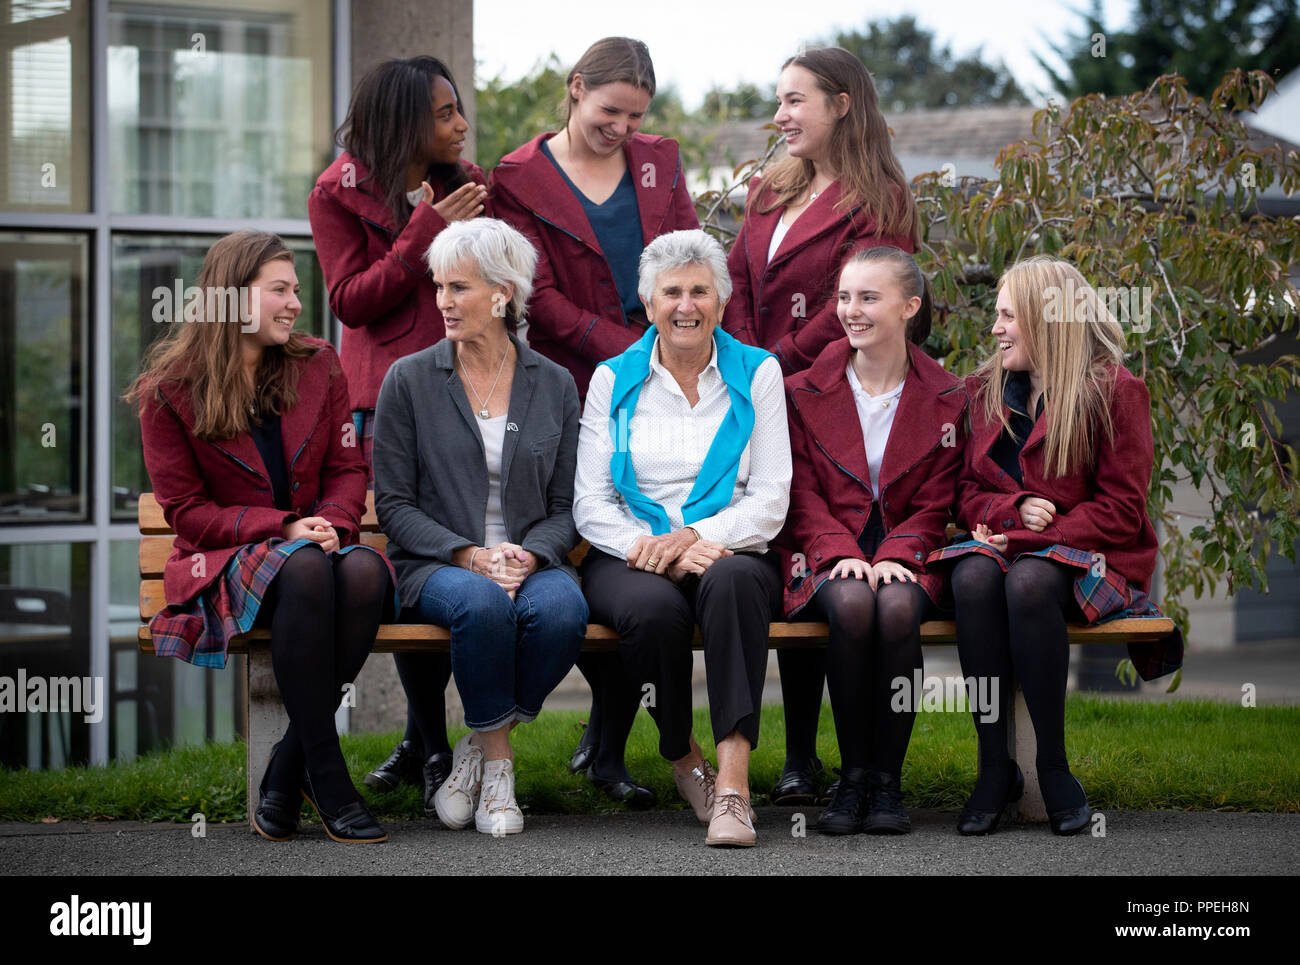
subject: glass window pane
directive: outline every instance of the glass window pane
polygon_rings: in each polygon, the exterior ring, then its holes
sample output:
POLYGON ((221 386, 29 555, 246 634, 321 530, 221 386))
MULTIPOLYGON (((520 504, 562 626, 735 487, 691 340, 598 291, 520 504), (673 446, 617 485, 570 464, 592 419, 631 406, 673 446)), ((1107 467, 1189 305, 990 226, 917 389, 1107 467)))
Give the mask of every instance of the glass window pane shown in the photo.
POLYGON ((89 544, 0 545, 0 676, 12 681, 12 696, 22 704, 0 714, 0 762, 4 767, 37 769, 89 763, 89 724, 84 718, 106 712, 106 682, 90 680, 89 544), (54 704, 65 695, 68 699, 68 711, 54 704))
POLYGON ((85 236, 0 232, 0 521, 32 521, 86 519, 86 384, 88 380, 87 315, 87 241, 85 236))
POLYGON ((88 210, 90 99, 90 0, 0 0, 0 151, 0 208, 27 211, 84 212, 88 210))
POLYGON ((111 543, 109 630, 110 644, 109 711, 110 733, 109 758, 126 761, 173 744, 210 740, 231 741, 241 728, 243 656, 233 655, 224 673, 194 666, 179 660, 143 654, 138 650, 139 608, 138 540, 124 540, 111 543))
MULTIPOLYGON (((205 253, 217 237, 114 234, 112 241, 112 325, 114 408, 112 423, 113 518, 135 520, 138 493, 152 490, 143 462, 137 409, 120 399, 140 370, 141 361, 149 346, 166 332, 167 326, 153 321, 155 299, 164 293, 174 302, 177 285, 183 290, 196 284, 205 253)), ((295 267, 301 288, 300 299, 304 307, 295 328, 318 337, 327 332, 328 310, 324 282, 312 243, 305 239, 284 239, 295 252, 295 267)))
POLYGON ((271 0, 257 4, 227 3, 222 11, 200 3, 110 4, 108 48, 110 156, 113 172, 111 210, 115 212, 244 218, 306 218, 306 200, 318 174, 332 160, 330 102, 331 4, 325 0, 271 0))

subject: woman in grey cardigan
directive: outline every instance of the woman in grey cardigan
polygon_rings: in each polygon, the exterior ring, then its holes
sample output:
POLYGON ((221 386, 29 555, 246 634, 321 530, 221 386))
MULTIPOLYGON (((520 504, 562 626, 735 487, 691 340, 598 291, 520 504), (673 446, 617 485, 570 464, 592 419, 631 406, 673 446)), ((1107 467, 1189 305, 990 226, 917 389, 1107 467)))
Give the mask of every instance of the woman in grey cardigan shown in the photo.
POLYGON ((454 747, 451 774, 433 796, 433 808, 444 825, 497 834, 521 832, 524 820, 515 799, 510 731, 515 724, 536 719, 545 698, 577 661, 589 612, 567 555, 579 541, 571 513, 579 421, 577 389, 568 371, 530 350, 513 334, 531 292, 536 253, 524 236, 499 220, 479 219, 454 223, 440 233, 426 253, 448 337, 429 348, 399 360, 389 370, 378 396, 374 436, 375 507, 398 578, 400 598, 421 620, 450 628, 453 672, 471 731, 454 747))

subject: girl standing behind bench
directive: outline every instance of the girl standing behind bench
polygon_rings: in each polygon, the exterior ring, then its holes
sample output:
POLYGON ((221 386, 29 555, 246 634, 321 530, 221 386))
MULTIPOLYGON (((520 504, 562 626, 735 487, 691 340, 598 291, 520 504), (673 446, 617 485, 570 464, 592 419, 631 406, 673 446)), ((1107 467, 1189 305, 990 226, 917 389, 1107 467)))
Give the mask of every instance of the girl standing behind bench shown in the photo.
POLYGON ((296 831, 303 797, 319 812, 330 838, 344 842, 380 842, 387 837, 352 785, 335 730, 334 715, 343 685, 354 680, 370 651, 379 623, 395 602, 393 570, 382 555, 356 543, 365 506, 367 471, 352 425, 346 379, 331 345, 292 331, 301 306, 291 252, 277 235, 251 230, 228 235, 209 248, 197 285, 206 294, 199 319, 174 322, 168 336, 154 346, 126 398, 139 403, 145 463, 165 518, 176 534, 164 579, 167 605, 150 623, 156 653, 211 667, 224 667, 229 639, 258 625, 270 626, 273 670, 290 723, 284 737, 273 749, 259 792, 254 828, 267 839, 285 841, 296 831), (238 305, 220 293, 238 291, 238 305))
MULTIPOLYGON (((348 115, 335 137, 345 150, 320 177, 308 200, 313 237, 329 292, 330 306, 343 325, 339 352, 352 389, 350 403, 366 463, 370 467, 376 403, 383 378, 394 361, 436 343, 445 333, 432 282, 422 260, 433 239, 450 224, 491 212, 482 170, 460 158, 469 128, 454 80, 445 65, 431 56, 388 60, 371 70, 356 87, 348 115)), ((422 786, 426 814, 432 814, 434 793, 450 771, 451 756, 445 724, 445 690, 452 670, 446 654, 393 654, 393 660, 408 699, 405 735, 388 759, 363 779, 374 790, 389 791, 404 783, 422 786)))

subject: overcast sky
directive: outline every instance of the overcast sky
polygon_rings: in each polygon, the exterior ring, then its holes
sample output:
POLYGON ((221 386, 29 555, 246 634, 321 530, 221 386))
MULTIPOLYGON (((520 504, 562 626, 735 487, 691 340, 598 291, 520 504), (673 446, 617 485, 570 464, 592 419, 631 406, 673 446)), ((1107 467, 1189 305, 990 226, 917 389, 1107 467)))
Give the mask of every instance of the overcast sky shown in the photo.
MULTIPOLYGON (((860 28, 870 20, 892 18, 909 13, 960 56, 982 46, 987 61, 1002 60, 1033 100, 1050 89, 1048 79, 1032 57, 1035 52, 1052 61, 1051 44, 1063 45, 1070 34, 1082 32, 1082 17, 1074 10, 1086 10, 1091 0, 993 0, 977 4, 967 0, 925 0, 907 5, 881 0, 752 0, 724 3, 707 0, 643 0, 594 3, 577 0, 474 0, 474 40, 478 84, 496 75, 516 81, 553 50, 568 68, 595 39, 616 34, 639 38, 648 44, 660 85, 675 83, 689 109, 696 107, 709 87, 733 87, 741 81, 774 86, 780 65, 803 42, 827 41, 840 29, 860 28)), ((1127 26, 1133 0, 1103 0, 1104 21, 1111 30, 1127 26)))

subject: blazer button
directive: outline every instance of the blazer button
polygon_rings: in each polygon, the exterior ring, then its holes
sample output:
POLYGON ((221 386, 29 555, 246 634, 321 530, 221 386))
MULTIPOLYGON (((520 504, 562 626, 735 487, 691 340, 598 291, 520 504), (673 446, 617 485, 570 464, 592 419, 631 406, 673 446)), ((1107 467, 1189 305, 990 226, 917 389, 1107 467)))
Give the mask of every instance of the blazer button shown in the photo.
POLYGON ((296 481, 292 485, 292 491, 296 491, 300 488, 300 483, 296 481))
POLYGON ((1014 524, 1014 520, 1010 519, 1003 520, 1003 527, 1012 527, 1014 524))
POLYGON ((814 554, 814 558, 818 560, 822 559, 822 553, 821 555, 819 552, 814 554))
POLYGON ((769 314, 769 308, 765 306, 759 308, 760 314, 765 316, 769 314))
POLYGON ((914 553, 914 558, 918 561, 922 561, 922 554, 920 553, 916 553, 915 555, 914 553))
POLYGON ((883 508, 887 510, 888 508, 889 510, 889 504, 886 500, 883 505, 883 508))

